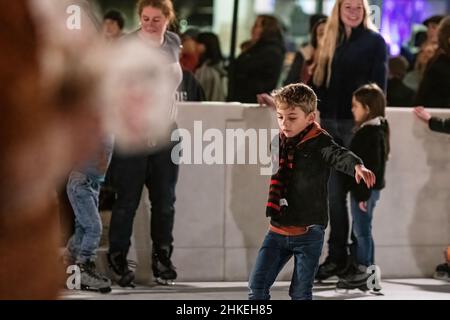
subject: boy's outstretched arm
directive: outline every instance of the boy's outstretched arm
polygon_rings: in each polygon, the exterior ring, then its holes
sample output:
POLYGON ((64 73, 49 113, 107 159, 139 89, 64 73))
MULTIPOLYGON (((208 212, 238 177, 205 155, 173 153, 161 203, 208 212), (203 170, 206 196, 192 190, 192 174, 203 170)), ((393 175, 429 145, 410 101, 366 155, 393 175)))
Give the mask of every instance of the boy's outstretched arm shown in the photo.
POLYGON ((323 146, 321 151, 324 161, 331 167, 350 176, 354 176, 358 185, 362 179, 364 181, 369 189, 374 185, 376 180, 374 173, 365 167, 362 160, 352 152, 334 142, 332 138, 328 137, 326 145, 323 146))

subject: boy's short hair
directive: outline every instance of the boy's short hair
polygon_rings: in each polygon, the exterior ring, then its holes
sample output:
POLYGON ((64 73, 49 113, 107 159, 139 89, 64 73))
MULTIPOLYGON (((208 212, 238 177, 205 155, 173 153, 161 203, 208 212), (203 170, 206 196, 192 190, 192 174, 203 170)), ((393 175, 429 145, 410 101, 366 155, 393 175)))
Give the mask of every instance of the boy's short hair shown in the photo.
POLYGON ((104 16, 104 20, 108 20, 107 19, 115 21, 121 30, 124 28, 125 22, 125 18, 123 14, 119 11, 115 9, 110 9, 104 16))
POLYGON ((277 109, 282 109, 299 107, 305 114, 309 114, 317 110, 317 97, 314 91, 310 87, 306 85, 301 83, 291 84, 274 91, 271 94, 274 100, 277 109))

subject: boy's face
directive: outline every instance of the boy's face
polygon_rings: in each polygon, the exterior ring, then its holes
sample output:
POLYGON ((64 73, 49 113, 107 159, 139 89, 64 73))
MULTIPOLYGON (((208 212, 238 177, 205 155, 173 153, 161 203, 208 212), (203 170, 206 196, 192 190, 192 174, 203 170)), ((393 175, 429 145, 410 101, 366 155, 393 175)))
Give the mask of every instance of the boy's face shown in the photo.
POLYGON ((277 108, 277 116, 279 127, 285 136, 289 138, 296 136, 312 123, 315 121, 315 111, 307 115, 298 107, 289 107, 281 106, 284 108, 277 108))

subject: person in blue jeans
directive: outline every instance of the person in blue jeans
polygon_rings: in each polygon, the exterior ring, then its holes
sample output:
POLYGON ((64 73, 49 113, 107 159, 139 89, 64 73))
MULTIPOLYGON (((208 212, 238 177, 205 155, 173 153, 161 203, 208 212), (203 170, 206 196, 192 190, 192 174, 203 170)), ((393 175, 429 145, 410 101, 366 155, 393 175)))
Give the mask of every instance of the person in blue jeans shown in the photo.
POLYGON ((69 240, 67 244, 66 255, 66 262, 69 264, 75 264, 79 267, 81 279, 80 278, 81 289, 105 292, 111 291, 111 281, 107 278, 96 271, 95 258, 96 260, 96 250, 98 249, 102 232, 102 224, 98 208, 100 187, 104 180, 107 169, 111 158, 113 147, 112 137, 107 137, 103 143, 97 156, 80 169, 76 169, 71 172, 69 178, 67 185, 67 194, 75 215, 75 232, 69 240))
POLYGON ((352 231, 353 237, 357 240, 353 243, 355 255, 355 262, 349 270, 348 274, 342 277, 337 284, 338 288, 358 288, 367 289, 367 281, 371 274, 367 272, 367 268, 375 264, 374 253, 374 243, 372 235, 372 222, 374 210, 377 202, 380 198, 380 190, 385 187, 385 169, 390 150, 389 137, 389 125, 385 118, 386 98, 381 88, 376 84, 367 84, 355 91, 352 102, 352 110, 356 124, 354 137, 350 144, 350 150, 359 156, 370 170, 374 171, 376 178, 376 182, 372 189, 362 185, 357 185, 353 181, 349 181, 352 220, 353 219, 352 231))
POLYGON ((315 121, 317 106, 317 97, 313 90, 304 84, 291 84, 272 93, 273 101, 276 108, 280 133, 279 138, 278 169, 271 179, 268 202, 266 208, 266 216, 270 217, 270 225, 249 280, 249 300, 270 300, 270 289, 280 271, 293 255, 295 260, 295 265, 289 292, 290 297, 294 300, 311 300, 313 284, 323 246, 324 232, 328 222, 328 191, 327 184, 330 174, 330 169, 334 168, 355 178, 359 184, 362 178, 369 188, 375 183, 374 174, 363 166, 362 160, 348 150, 336 144, 328 133, 315 121))

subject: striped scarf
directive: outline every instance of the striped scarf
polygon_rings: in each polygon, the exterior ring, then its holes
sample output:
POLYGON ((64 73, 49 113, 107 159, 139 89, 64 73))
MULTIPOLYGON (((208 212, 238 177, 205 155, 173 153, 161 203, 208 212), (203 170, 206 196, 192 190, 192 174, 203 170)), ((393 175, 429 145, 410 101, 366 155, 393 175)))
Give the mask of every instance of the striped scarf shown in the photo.
POLYGON ((266 209, 266 217, 284 216, 288 206, 287 197, 287 190, 293 173, 294 165, 294 157, 295 151, 304 140, 309 137, 315 136, 323 130, 320 127, 317 123, 313 123, 296 136, 288 139, 283 133, 280 133, 279 160, 279 169, 271 178, 269 193, 269 197, 266 209), (314 128, 316 130, 310 130, 314 128))

